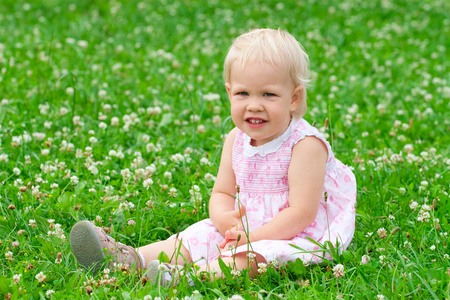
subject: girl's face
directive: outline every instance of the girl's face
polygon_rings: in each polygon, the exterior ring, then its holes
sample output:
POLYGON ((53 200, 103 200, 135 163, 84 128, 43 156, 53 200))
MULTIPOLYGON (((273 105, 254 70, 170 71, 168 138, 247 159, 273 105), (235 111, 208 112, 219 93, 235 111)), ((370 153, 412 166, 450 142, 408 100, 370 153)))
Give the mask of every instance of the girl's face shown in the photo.
POLYGON ((231 116, 234 124, 251 138, 251 144, 254 146, 260 146, 280 136, 287 128, 291 119, 291 115, 297 108, 301 101, 302 90, 301 86, 295 87, 293 82, 289 75, 287 66, 280 66, 276 67, 269 63, 249 63, 243 67, 238 62, 234 62, 231 67, 230 81, 225 84, 231 104, 231 116))

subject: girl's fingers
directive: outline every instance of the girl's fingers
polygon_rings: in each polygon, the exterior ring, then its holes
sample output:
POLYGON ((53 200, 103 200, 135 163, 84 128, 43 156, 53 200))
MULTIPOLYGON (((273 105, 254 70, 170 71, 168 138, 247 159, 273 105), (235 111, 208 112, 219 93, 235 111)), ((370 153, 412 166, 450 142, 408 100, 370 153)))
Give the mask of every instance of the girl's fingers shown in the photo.
POLYGON ((226 246, 230 240, 229 236, 230 234, 230 230, 227 230, 225 233, 225 237, 223 241, 219 244, 219 248, 222 248, 222 250, 225 246, 226 248, 226 246))
POLYGON ((245 207, 241 206, 238 210, 235 210, 233 216, 237 219, 242 219, 242 218, 245 214, 245 207))

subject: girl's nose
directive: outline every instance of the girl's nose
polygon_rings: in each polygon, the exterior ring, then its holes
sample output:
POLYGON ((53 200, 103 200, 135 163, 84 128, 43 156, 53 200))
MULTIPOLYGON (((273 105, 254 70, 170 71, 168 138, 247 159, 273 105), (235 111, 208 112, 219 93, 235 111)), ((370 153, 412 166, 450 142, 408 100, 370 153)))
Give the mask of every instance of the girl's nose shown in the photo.
POLYGON ((262 111, 264 109, 262 104, 260 100, 256 97, 250 97, 249 100, 249 102, 247 106, 247 110, 250 111, 262 111))

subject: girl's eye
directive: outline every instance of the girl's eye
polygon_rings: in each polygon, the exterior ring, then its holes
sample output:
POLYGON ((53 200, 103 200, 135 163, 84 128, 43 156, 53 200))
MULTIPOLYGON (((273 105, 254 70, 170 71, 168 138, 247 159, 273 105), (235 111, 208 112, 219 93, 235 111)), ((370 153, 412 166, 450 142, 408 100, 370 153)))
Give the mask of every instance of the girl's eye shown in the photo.
POLYGON ((239 92, 236 94, 243 96, 248 96, 248 93, 246 92, 239 92))
POLYGON ((272 93, 264 93, 264 97, 272 97, 276 95, 272 93))

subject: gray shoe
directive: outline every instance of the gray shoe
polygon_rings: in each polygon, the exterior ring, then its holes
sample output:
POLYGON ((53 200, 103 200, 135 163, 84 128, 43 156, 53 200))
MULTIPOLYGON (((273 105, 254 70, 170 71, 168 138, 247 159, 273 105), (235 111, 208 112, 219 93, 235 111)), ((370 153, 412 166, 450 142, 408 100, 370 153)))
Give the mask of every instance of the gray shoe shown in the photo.
POLYGON ((101 267, 105 259, 105 249, 107 249, 106 253, 112 258, 109 264, 111 268, 118 268, 123 267, 129 269, 133 267, 138 271, 143 270, 143 264, 136 249, 118 242, 106 234, 100 227, 95 226, 90 222, 85 220, 76 223, 73 227, 70 233, 70 240, 71 248, 78 262, 87 269, 93 268, 94 272, 98 271, 101 267))
POLYGON ((154 260, 149 262, 146 273, 144 275, 152 285, 157 285, 165 287, 172 285, 173 286, 178 286, 179 282, 180 271, 179 266, 172 265, 167 263, 160 263, 159 260, 154 260))

